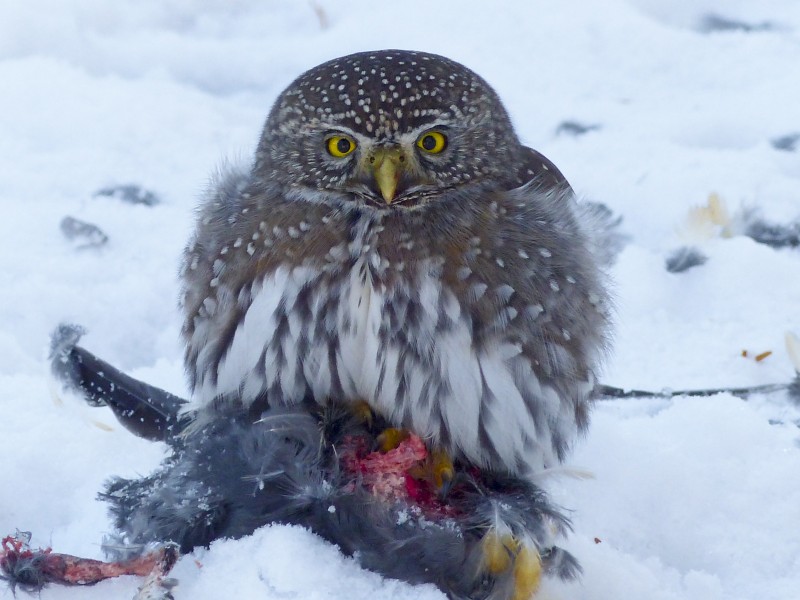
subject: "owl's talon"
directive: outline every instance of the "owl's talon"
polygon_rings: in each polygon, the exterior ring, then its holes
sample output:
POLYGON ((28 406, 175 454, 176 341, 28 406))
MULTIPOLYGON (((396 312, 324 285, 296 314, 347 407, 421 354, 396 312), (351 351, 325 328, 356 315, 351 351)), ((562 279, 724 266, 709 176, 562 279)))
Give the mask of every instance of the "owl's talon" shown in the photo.
POLYGON ((496 530, 491 530, 482 538, 483 564, 483 569, 488 573, 492 575, 498 575, 508 570, 511 566, 514 555, 517 551, 517 547, 516 540, 510 535, 500 536, 496 530))
POLYGON ((376 441, 378 445, 378 449, 382 452, 388 452, 396 448, 404 441, 409 438, 409 433, 407 430, 399 428, 387 428, 382 433, 377 436, 376 441))
POLYGON ((372 427, 374 414, 369 404, 365 400, 360 400, 352 404, 352 415, 360 422, 370 428, 372 427))
POLYGON ((516 557, 514 564, 514 591, 513 600, 528 600, 533 597, 541 582, 542 570, 542 565, 541 558, 538 551, 534 547, 523 544, 516 557))
POLYGON ((455 471, 453 463, 448 453, 443 450, 439 449, 432 452, 429 459, 430 463, 430 467, 433 484, 441 497, 444 498, 449 494, 455 479, 455 471))
POLYGON ((446 451, 439 449, 430 451, 426 460, 421 464, 408 471, 416 479, 427 481, 435 490, 440 498, 444 498, 449 494, 455 479, 455 469, 449 455, 446 451))
POLYGON ((498 576, 511 571, 514 582, 512 600, 530 600, 538 589, 541 581, 542 571, 542 564, 540 555, 535 547, 522 541, 510 534, 500 534, 493 528, 482 539, 483 568, 489 575, 498 576))

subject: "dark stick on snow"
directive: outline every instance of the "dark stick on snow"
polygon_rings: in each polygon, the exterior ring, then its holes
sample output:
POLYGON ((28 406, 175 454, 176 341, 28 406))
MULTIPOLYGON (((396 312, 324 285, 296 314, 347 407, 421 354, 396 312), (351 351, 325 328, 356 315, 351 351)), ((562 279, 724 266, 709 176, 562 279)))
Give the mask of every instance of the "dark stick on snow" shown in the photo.
POLYGON ((604 385, 597 385, 596 390, 598 400, 607 400, 631 398, 670 398, 678 396, 703 397, 708 397, 723 393, 728 393, 739 398, 746 399, 753 394, 765 394, 783 391, 793 392, 793 388, 799 386, 800 375, 791 383, 767 384, 758 386, 735 388, 718 388, 694 390, 673 390, 665 389, 661 391, 630 390, 604 385))

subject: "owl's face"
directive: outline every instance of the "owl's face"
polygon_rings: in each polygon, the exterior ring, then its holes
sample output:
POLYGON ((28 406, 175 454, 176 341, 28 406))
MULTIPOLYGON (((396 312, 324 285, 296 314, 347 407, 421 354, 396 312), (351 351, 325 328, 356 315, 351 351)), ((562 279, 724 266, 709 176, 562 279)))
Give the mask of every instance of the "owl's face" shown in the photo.
POLYGON ((503 182, 519 168, 522 148, 497 95, 483 79, 465 67, 441 56, 407 51, 391 50, 356 54, 327 62, 301 75, 279 97, 268 118, 257 154, 255 171, 265 179, 281 182, 285 187, 337 192, 380 208, 411 207, 435 198, 441 191, 472 182, 503 182))

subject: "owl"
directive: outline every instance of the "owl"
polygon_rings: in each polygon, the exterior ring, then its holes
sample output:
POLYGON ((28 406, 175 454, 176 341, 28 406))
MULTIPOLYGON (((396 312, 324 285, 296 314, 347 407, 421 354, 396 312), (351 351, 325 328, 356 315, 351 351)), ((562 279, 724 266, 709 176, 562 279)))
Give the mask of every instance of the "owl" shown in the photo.
POLYGON ((521 143, 497 94, 484 79, 455 61, 423 52, 389 50, 359 53, 326 62, 300 75, 277 99, 267 119, 251 166, 221 173, 201 206, 195 232, 186 250, 182 269, 185 363, 193 392, 192 407, 199 422, 212 418, 221 403, 235 402, 255 417, 267 408, 309 401, 367 407, 396 428, 412 432, 456 461, 505 475, 531 477, 561 463, 576 436, 586 425, 595 375, 608 339, 609 303, 606 282, 588 222, 567 181, 549 160, 521 143))

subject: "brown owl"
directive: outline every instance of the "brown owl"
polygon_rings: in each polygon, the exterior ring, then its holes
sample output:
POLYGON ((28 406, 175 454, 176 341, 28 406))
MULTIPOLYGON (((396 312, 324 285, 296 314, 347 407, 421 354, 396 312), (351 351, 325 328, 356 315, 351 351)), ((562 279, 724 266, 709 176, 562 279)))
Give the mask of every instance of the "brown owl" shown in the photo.
POLYGON ((303 402, 364 403, 394 426, 411 431, 456 460, 498 473, 530 477, 561 462, 578 432, 584 428, 597 365, 607 341, 609 298, 583 213, 568 183, 549 160, 521 143, 497 94, 480 76, 450 59, 420 52, 390 50, 360 53, 329 61, 302 74, 279 96, 268 117, 251 167, 221 175, 202 207, 182 271, 186 364, 200 421, 211 416, 221 397, 234 397, 256 416, 267 407, 303 402))

